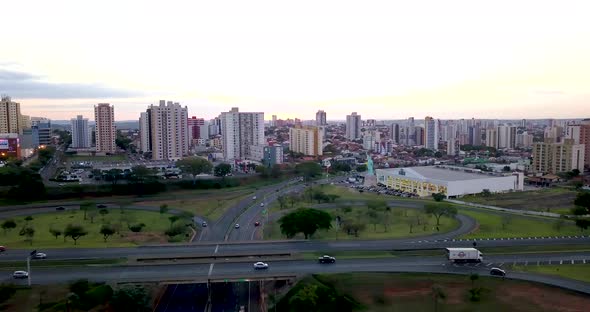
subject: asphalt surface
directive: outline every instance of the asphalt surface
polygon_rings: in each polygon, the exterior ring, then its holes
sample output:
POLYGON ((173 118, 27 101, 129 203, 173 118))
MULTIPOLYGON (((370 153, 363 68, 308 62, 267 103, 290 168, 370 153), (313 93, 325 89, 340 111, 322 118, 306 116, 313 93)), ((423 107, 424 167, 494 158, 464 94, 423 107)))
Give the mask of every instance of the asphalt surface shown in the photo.
MULTIPOLYGON (((279 261, 269 262, 269 270, 254 270, 251 263, 239 263, 168 265, 137 266, 103 267, 49 268, 39 268, 31 271, 32 283, 37 284, 45 284, 64 283, 81 278, 85 278, 95 281, 139 282, 144 281, 166 281, 205 282, 209 279, 223 279, 224 277, 256 279, 275 276, 298 275, 316 273, 367 272, 421 272, 467 274, 474 272, 484 275, 488 274, 490 267, 502 267, 515 264, 520 265, 590 263, 590 251, 564 254, 547 253, 529 254, 484 256, 484 262, 477 264, 453 264, 446 260, 445 255, 429 257, 400 257, 396 258, 339 260, 334 264, 320 264, 315 261, 279 261)), ((561 278, 512 272, 508 272, 507 277, 546 283, 590 294, 590 284, 561 278)), ((0 281, 5 282, 13 282, 10 271, 0 270, 0 281)), ((25 284, 27 280, 14 280, 18 284, 25 284)))

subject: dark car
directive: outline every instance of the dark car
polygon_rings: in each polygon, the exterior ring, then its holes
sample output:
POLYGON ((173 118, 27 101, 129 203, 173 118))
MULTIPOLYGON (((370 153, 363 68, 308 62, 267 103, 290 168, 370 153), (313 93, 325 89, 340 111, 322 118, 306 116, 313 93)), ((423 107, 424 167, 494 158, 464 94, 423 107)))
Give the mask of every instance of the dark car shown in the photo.
POLYGON ((55 208, 57 209, 55 210, 59 211, 63 211, 66 209, 62 206, 60 206, 55 208))
POLYGON ((323 256, 318 258, 319 263, 335 263, 336 261, 335 257, 327 256, 329 255, 325 255, 323 256))
POLYGON ((254 224, 255 226, 259 226, 260 224, 259 220, 258 222, 257 220, 254 224))
POLYGON ((503 270, 499 268, 495 268, 495 267, 490 270, 490 275, 500 276, 504 277, 506 274, 507 273, 503 270))
POLYGON ((107 208, 107 206, 103 204, 99 204, 98 206, 97 204, 97 208, 102 208, 100 209, 104 208, 107 208))
POLYGON ((2 252, 6 251, 6 247, 4 246, 0 246, 0 252, 2 252))

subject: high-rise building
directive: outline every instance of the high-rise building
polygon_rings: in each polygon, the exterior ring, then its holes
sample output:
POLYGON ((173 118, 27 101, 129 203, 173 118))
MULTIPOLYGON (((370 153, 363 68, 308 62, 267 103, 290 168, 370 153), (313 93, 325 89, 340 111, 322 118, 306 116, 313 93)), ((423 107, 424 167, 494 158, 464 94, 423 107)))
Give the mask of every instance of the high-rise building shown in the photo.
POLYGON ((517 128, 513 126, 499 126, 498 129, 498 148, 502 149, 505 148, 514 148, 516 145, 516 134, 517 128))
POLYGON ((239 112, 239 108, 235 107, 228 112, 222 112, 219 118, 221 121, 222 147, 225 161, 231 161, 249 158, 250 150, 250 146, 257 145, 265 145, 264 130, 264 113, 260 112, 239 112))
POLYGON ((584 163, 586 167, 590 167, 590 119, 585 119, 579 124, 573 125, 569 125, 566 129, 566 133, 565 138, 573 140, 575 144, 584 144, 585 156, 584 163))
POLYGON ((424 128, 419 126, 415 126, 414 128, 415 138, 415 146, 423 146, 425 142, 425 132, 424 128))
POLYGON ((71 148, 90 148, 92 142, 91 135, 91 131, 89 127, 88 119, 78 114, 76 118, 71 119, 72 141, 71 148))
POLYGON ((30 129, 32 125, 31 124, 31 117, 27 115, 21 115, 20 125, 21 129, 30 129))
POLYGON ((9 96, 2 96, 0 100, 0 132, 5 134, 9 133, 22 134, 20 103, 13 102, 9 96))
POLYGON ((148 111, 140 113, 139 123, 140 141, 140 151, 143 153, 147 153, 152 151, 150 136, 151 138, 151 121, 150 119, 149 108, 148 111))
POLYGON ((221 121, 219 117, 217 117, 215 118, 210 120, 208 127, 209 129, 209 136, 213 136, 221 134, 221 121))
POLYGON ((524 132, 516 135, 516 145, 517 147, 526 148, 532 147, 533 141, 534 136, 532 134, 528 134, 528 132, 524 132))
POLYGON ((355 112, 354 111, 351 115, 347 115, 346 118, 346 138, 350 140, 354 140, 360 138, 361 136, 361 115, 359 115, 355 112))
MULTIPOLYGON (((205 120, 202 118, 196 118, 194 115, 193 117, 188 119, 189 144, 192 145, 196 145, 195 141, 202 138, 201 135, 201 131, 203 126, 205 126, 205 120)), ((208 128, 207 130, 207 136, 208 134, 208 128)))
POLYGON ((302 153, 307 156, 318 156, 323 155, 323 145, 324 127, 307 126, 305 127, 300 127, 290 128, 290 149, 294 152, 302 153))
POLYGON ((391 125, 390 132, 390 137, 395 144, 400 144, 400 129, 399 124, 395 123, 391 125))
POLYGON ((148 146, 153 160, 177 160, 188 155, 189 141, 188 118, 188 108, 180 105, 171 101, 160 100, 158 105, 150 105, 145 114, 141 114, 140 121, 140 127, 149 131, 147 137, 142 133, 142 140, 147 140, 144 145, 148 146))
POLYGON ((115 120, 114 115, 114 107, 107 103, 100 103, 94 106, 95 118, 96 127, 95 125, 96 150, 97 152, 112 153, 116 153, 116 146, 115 142, 116 136, 115 120))
POLYGON ((277 125, 277 117, 276 115, 272 115, 272 119, 271 124, 272 127, 276 127, 277 125))
MULTIPOLYGON (((564 128, 560 126, 552 126, 544 129, 544 138, 551 138, 556 139, 556 142, 560 142, 563 137, 564 133, 564 128)), ((552 124, 556 124, 554 123, 552 122, 552 124)))
POLYGON ((316 126, 323 126, 327 125, 327 117, 326 112, 322 110, 318 110, 318 111, 316 114, 316 126))
POLYGON ((555 138, 548 138, 541 142, 534 143, 533 148, 533 161, 531 166, 532 172, 547 174, 547 173, 554 174, 561 172, 567 172, 576 169, 583 171, 584 165, 584 144, 574 144, 574 141, 570 139, 566 139, 562 142, 557 143, 555 138))
POLYGON ((475 146, 479 146, 482 144, 481 135, 481 130, 479 126, 475 125, 474 126, 470 126, 468 129, 468 144, 475 146))
POLYGON ((449 139, 451 140, 447 140, 447 155, 451 156, 455 156, 458 150, 457 145, 457 140, 455 139, 449 139))
POLYGON ((498 129, 496 128, 487 128, 486 131, 485 145, 489 147, 498 148, 498 129))
POLYGON ((49 119, 41 117, 31 117, 32 146, 36 148, 43 145, 47 145, 51 144, 52 130, 51 126, 51 122, 49 119))
POLYGON ((424 141, 425 143, 425 148, 433 150, 438 150, 438 137, 439 139, 438 130, 438 121, 431 117, 427 116, 425 119, 424 135, 425 139, 424 141))

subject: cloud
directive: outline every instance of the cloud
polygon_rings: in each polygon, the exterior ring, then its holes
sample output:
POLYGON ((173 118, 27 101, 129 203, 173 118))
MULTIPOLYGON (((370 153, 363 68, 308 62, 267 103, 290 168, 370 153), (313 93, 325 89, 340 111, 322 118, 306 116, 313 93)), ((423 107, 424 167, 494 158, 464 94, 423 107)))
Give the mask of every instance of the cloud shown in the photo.
POLYGON ((29 98, 46 99, 84 99, 107 98, 126 98, 140 96, 144 94, 134 90, 117 89, 100 84, 66 83, 57 83, 44 81, 42 76, 24 72, 5 69, 0 69, 0 93, 9 95, 15 98, 20 98, 25 99, 29 98))

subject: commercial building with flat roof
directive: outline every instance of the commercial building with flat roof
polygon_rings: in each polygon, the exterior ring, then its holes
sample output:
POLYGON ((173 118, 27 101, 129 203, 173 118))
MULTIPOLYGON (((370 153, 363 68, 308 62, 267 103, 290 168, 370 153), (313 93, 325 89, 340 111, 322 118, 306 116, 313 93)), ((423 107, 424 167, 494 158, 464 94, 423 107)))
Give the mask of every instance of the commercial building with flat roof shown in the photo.
POLYGON ((387 169, 376 169, 377 182, 385 185, 389 188, 400 191, 415 194, 422 197, 426 197, 430 196, 434 193, 442 193, 449 197, 460 197, 464 195, 480 193, 487 189, 492 193, 514 191, 523 189, 523 173, 517 173, 505 175, 485 172, 475 169, 459 167, 443 166, 425 166, 423 167, 418 167, 387 169))

